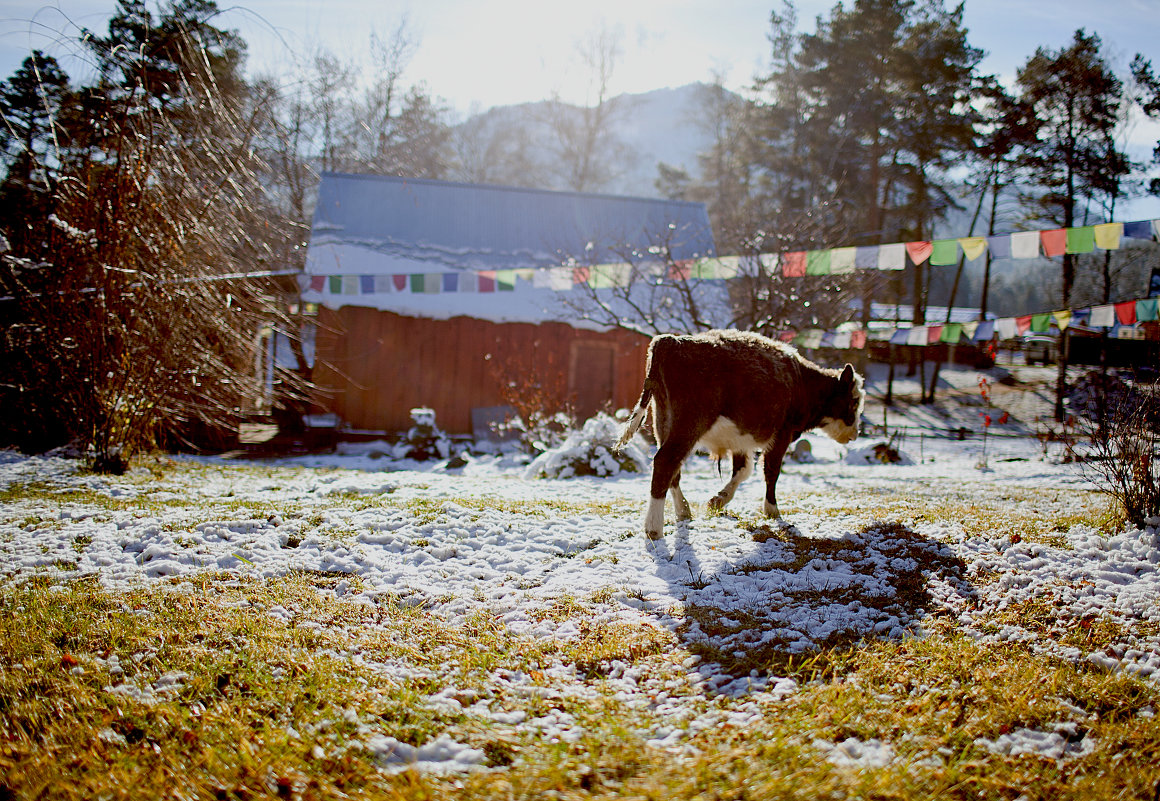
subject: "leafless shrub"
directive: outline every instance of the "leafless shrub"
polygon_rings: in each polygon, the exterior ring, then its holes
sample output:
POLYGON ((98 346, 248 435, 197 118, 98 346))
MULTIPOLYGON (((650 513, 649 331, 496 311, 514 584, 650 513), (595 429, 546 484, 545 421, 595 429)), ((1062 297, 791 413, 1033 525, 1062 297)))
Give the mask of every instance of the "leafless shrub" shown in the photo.
POLYGON ((1160 468, 1157 461, 1157 444, 1160 440, 1160 396, 1155 387, 1136 385, 1129 391, 1101 391, 1096 399, 1091 416, 1084 416, 1079 424, 1082 444, 1069 445, 1072 455, 1082 462, 1087 477, 1099 489, 1112 497, 1121 504, 1128 522, 1137 527, 1144 527, 1147 518, 1160 515, 1160 468))

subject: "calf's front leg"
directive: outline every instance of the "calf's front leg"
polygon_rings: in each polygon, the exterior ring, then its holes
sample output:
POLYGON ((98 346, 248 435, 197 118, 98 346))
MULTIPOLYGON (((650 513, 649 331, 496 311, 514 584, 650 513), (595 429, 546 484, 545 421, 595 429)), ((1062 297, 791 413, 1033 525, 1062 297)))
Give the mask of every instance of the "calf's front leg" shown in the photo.
POLYGON ((776 484, 780 474, 784 457, 790 443, 795 437, 779 434, 763 453, 763 468, 766 485, 766 490, 763 508, 765 514, 771 517, 780 518, 776 497, 776 484))
POLYGON ((693 446, 680 441, 668 440, 661 445, 654 457, 650 487, 650 496, 645 517, 645 533, 651 539, 660 539, 663 535, 665 499, 671 488, 678 517, 684 516, 687 520, 691 515, 688 504, 679 488, 680 467, 693 446))

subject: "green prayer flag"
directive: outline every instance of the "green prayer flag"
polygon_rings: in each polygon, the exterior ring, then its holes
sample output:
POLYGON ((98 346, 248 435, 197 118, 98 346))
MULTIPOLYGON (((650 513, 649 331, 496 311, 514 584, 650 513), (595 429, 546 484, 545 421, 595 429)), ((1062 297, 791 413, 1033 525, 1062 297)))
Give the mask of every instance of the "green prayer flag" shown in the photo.
POLYGON ((949 344, 957 344, 960 340, 962 336, 963 325, 959 323, 948 323, 943 326, 941 334, 940 341, 949 344))
POLYGON ((1085 253, 1091 253, 1095 248, 1095 230, 1094 226, 1085 226, 1066 229, 1066 253, 1072 254, 1085 253))
POLYGON ((1045 333, 1049 331, 1051 326, 1052 316, 1052 313, 1032 314, 1030 330, 1035 333, 1045 333))
POLYGON ((425 278, 424 274, 410 274, 410 289, 412 293, 423 293, 425 290, 425 278))
POLYGON ((959 252, 959 245, 957 239, 941 239, 932 242, 932 250, 929 261, 932 266, 946 266, 956 264, 958 260, 959 252))
POLYGON ((329 276, 329 292, 332 294, 341 294, 342 290, 342 276, 329 276))
POLYGON ((513 291, 515 283, 515 270, 499 270, 496 273, 497 291, 513 291))
POLYGON ((806 275, 826 275, 831 273, 831 250, 812 250, 807 252, 807 256, 806 275))
POLYGON ((1151 298, 1136 301, 1136 317, 1138 322, 1146 322, 1157 321, 1160 317, 1160 298, 1151 298))

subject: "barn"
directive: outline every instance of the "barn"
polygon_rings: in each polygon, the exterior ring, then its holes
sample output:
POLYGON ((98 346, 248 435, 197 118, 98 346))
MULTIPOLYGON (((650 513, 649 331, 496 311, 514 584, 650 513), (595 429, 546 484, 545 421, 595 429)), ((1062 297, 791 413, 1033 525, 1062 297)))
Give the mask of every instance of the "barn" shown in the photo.
POLYGON ((583 266, 622 263, 626 253, 646 254, 661 242, 677 261, 715 254, 705 206, 696 203, 379 176, 325 173, 321 178, 302 286, 302 301, 318 304, 313 379, 319 390, 319 401, 347 430, 390 433, 409 429, 413 407, 432 407, 440 428, 452 434, 480 434, 485 423, 520 400, 539 395, 549 404, 564 398, 585 417, 603 407, 631 407, 639 392, 648 338, 635 332, 597 326, 566 302, 586 273, 583 266))

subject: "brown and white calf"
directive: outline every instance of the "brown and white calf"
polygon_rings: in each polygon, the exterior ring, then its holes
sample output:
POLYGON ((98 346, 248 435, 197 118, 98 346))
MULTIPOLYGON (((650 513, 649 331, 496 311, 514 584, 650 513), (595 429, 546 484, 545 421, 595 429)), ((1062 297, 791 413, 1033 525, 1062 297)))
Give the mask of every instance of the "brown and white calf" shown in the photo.
POLYGON ((751 332, 718 330, 692 335, 655 337, 649 345, 645 378, 639 402, 621 437, 620 448, 637 432, 651 403, 654 434, 658 445, 652 468, 650 498, 645 515, 645 533, 653 540, 663 536, 665 495, 671 493, 678 519, 691 519, 691 510, 679 487, 681 465, 698 444, 716 458, 732 455, 733 473, 728 483, 708 502, 711 509, 722 509, 731 501, 739 484, 753 472, 753 452, 763 450, 766 487, 764 510, 767 515, 779 517, 775 489, 787 447, 805 431, 818 428, 843 445, 856 437, 864 399, 863 380, 848 363, 842 370, 824 368, 804 358, 792 347, 751 332))

